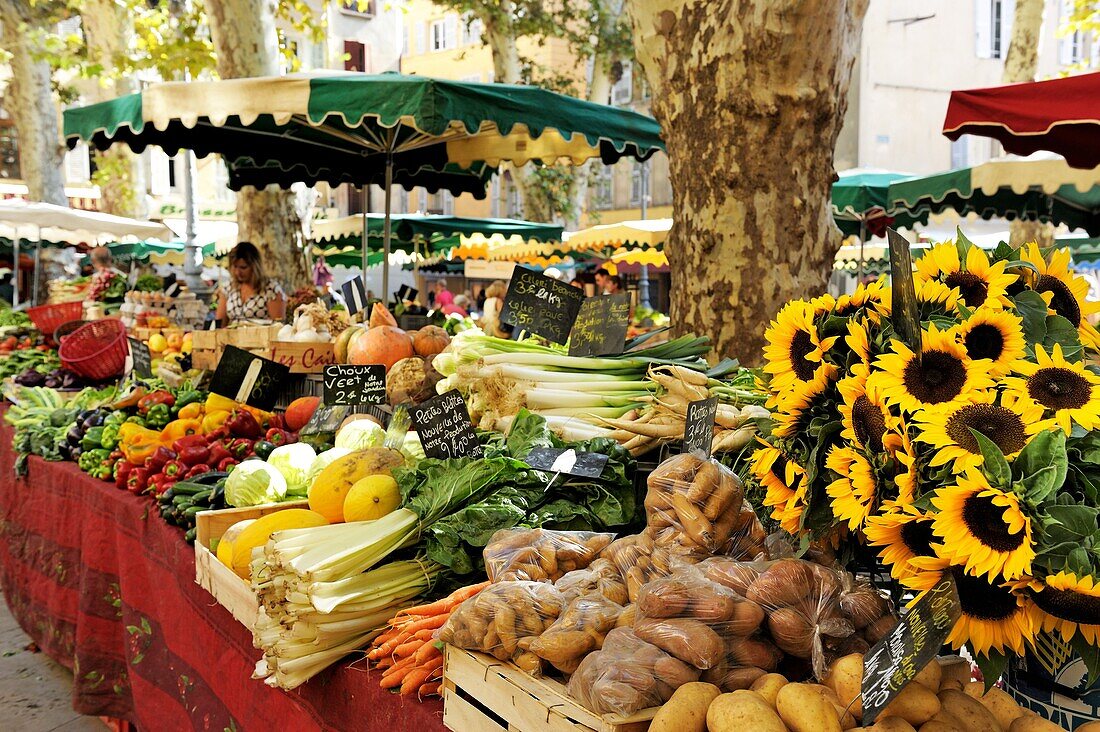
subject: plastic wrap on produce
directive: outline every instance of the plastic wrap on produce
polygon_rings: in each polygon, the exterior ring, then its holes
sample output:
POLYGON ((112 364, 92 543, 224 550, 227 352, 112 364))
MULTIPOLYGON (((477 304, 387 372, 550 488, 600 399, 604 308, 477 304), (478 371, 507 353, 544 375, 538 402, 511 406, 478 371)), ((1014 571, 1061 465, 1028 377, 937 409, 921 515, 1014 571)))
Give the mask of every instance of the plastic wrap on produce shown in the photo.
POLYGON ((553 582, 562 594, 564 603, 571 602, 574 598, 592 593, 598 593, 616 604, 625 605, 630 602, 626 584, 617 567, 608 558, 597 558, 586 568, 569 572, 553 582))
POLYGON ((569 572, 586 568, 614 540, 614 534, 578 531, 557 531, 539 528, 535 529, 512 528, 495 532, 483 552, 484 562, 489 579, 493 582, 515 580, 544 581, 553 582, 569 572))
POLYGON ((567 605, 557 620, 538 637, 530 642, 529 651, 553 665, 556 669, 566 674, 574 673, 585 656, 601 648, 608 633, 616 626, 624 608, 597 592, 576 597, 567 605))

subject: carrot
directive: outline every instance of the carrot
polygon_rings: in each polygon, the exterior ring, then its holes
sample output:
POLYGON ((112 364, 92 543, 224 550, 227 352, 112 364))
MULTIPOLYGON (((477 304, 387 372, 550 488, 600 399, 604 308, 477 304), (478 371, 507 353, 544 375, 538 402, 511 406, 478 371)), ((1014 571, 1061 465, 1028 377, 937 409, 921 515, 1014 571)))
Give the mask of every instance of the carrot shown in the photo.
POLYGON ((435 616, 430 616, 409 624, 405 628, 405 633, 409 633, 402 642, 409 640, 416 632, 426 629, 434 629, 444 626, 450 615, 437 615, 435 616))
POLYGON ((425 642, 419 649, 415 655, 417 666, 425 662, 429 659, 437 655, 441 655, 443 653, 434 642, 425 642))
POLYGON ((393 656, 398 658, 402 658, 416 654, 417 650, 423 645, 425 641, 418 639, 416 637, 394 649, 393 656))
POLYGON ((440 690, 441 682, 429 682, 421 684, 418 695, 421 698, 432 695, 441 695, 440 690))
POLYGON ((379 647, 380 655, 387 655, 392 654, 393 650, 399 645, 407 641, 412 637, 412 633, 406 630, 404 631, 379 647))
POLYGON ((412 657, 408 657, 399 662, 384 672, 380 684, 381 688, 387 689, 398 687, 409 670, 415 668, 412 657))
POLYGON ((406 674, 400 686, 400 693, 403 695, 408 695, 415 691, 428 677, 434 670, 442 665, 442 658, 437 659, 433 659, 423 666, 416 666, 406 674))
POLYGON ((444 598, 430 603, 410 608, 400 611, 396 617, 400 617, 404 615, 412 615, 429 616, 438 614, 446 611, 449 606, 450 598, 444 598))
POLYGON ((382 669, 386 669, 394 665, 393 657, 389 656, 384 656, 375 663, 375 668, 382 669))
POLYGON ((452 593, 448 598, 454 606, 477 594, 491 584, 490 580, 481 583, 461 588, 452 593))

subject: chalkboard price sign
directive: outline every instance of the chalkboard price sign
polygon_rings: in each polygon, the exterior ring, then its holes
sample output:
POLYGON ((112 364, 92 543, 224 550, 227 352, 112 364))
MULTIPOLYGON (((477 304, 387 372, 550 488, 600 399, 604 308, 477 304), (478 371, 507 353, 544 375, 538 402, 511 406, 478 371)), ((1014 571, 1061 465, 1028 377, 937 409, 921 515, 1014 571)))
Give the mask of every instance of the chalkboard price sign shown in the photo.
POLYGON ((621 354, 624 349, 629 320, 630 305, 628 294, 619 294, 587 298, 583 301, 571 331, 569 345, 569 355, 593 357, 621 354))
POLYGON ((146 343, 134 338, 129 338, 130 350, 133 362, 133 373, 140 378, 153 378, 151 353, 146 343))
POLYGON ((584 300, 583 290, 529 269, 516 266, 506 294, 500 317, 503 322, 537 335, 559 344, 565 344, 584 300))
POLYGON ((591 478, 600 477, 608 461, 608 456, 600 453, 590 452, 577 452, 571 449, 559 448, 532 448, 523 460, 531 467, 542 472, 564 473, 570 475, 591 478))
POLYGON ((687 409, 683 445, 683 453, 701 451, 708 457, 711 452, 713 437, 713 432, 718 400, 716 396, 711 398, 689 402, 687 409))
POLYGON ((463 397, 457 390, 452 390, 408 409, 411 420, 427 457, 441 459, 464 457, 480 457, 483 451, 472 425, 463 397))
POLYGON ((228 344, 224 349, 221 358, 211 379, 210 391, 260 409, 269 411, 274 408, 282 385, 289 374, 289 367, 228 344))
POLYGON ((863 702, 863 726, 870 726, 881 712, 899 693, 937 654, 961 615, 961 606, 954 578, 947 573, 942 580, 915 603, 896 627, 865 655, 863 680, 861 689, 863 702))
POLYGON ((383 404, 387 402, 386 387, 386 375, 385 366, 381 364, 360 365, 344 364, 333 364, 324 366, 323 379, 323 396, 325 405, 346 405, 383 404))

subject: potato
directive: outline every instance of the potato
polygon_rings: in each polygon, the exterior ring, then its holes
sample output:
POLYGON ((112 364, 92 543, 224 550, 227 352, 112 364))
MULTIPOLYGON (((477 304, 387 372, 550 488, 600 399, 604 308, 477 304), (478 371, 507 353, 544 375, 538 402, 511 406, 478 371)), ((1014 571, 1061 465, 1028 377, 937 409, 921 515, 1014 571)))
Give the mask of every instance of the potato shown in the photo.
POLYGON ((960 691, 963 691, 963 683, 955 679, 942 679, 939 691, 943 691, 949 689, 960 691))
POLYGON ((952 714, 941 707, 941 709, 929 722, 933 721, 945 724, 955 729, 962 729, 962 722, 952 714))
POLYGON ((776 711, 772 709, 764 699, 753 691, 740 690, 730 693, 722 694, 714 699, 707 711, 706 720, 708 732, 745 732, 749 729, 753 732, 789 732, 776 711))
POLYGON ((658 711, 652 720, 649 727, 650 732, 707 732, 707 712, 713 700, 721 694, 718 688, 711 684, 700 682, 691 682, 683 685, 676 689, 672 696, 658 711))
MULTIPOLYGON (((1095 721, 1093 722, 1089 722, 1083 725, 1077 727, 1075 732, 1100 732, 1100 721, 1095 721)), ((1029 713, 1034 713, 1032 712, 1025 712, 1025 716, 1029 713)))
POLYGON ((863 712, 861 692, 861 688, 864 665, 862 654, 850 654, 836 660, 829 669, 824 681, 836 694, 841 704, 848 708, 855 717, 860 718, 863 712))
POLYGON ((964 732, 963 728, 938 720, 933 719, 920 726, 918 732, 964 732))
POLYGON ((941 703, 934 692, 920 684, 910 683, 902 688, 900 692, 880 713, 884 716, 895 716, 900 717, 915 726, 920 726, 932 718, 940 711, 941 703))
MULTIPOLYGON (((1037 714, 1029 710, 1015 719, 1010 726, 1005 728, 1005 732, 1054 732, 1063 728, 1041 717, 1037 714)), ((1093 722, 1076 728, 1079 731, 1091 726, 1095 729, 1099 726, 1097 722, 1093 722)))
POLYGON ((764 669, 753 666, 744 666, 730 669, 725 672, 721 680, 720 687, 725 691, 747 690, 751 688, 752 684, 767 673, 764 669))
POLYGON ((862 728, 869 732, 915 732, 915 728, 900 717, 879 717, 873 726, 862 728))
POLYGON ((801 658, 807 659, 811 657, 813 647, 814 629, 805 614, 794 608, 785 607, 773 611, 768 616, 768 626, 774 641, 778 647, 788 654, 801 658))
POLYGON ((845 593, 840 597, 839 606, 845 617, 849 618, 856 629, 862 629, 888 613, 889 608, 886 598, 871 586, 862 585, 850 592, 845 593))
POLYGON ((994 716, 1003 730, 1007 730, 1011 727, 1014 720, 1023 715, 1024 711, 1008 693, 995 687, 986 692, 979 700, 994 716))
POLYGON ((966 659, 956 655, 957 656, 941 656, 936 658, 937 663, 941 666, 942 673, 941 686, 946 682, 950 680, 955 680, 964 685, 970 682, 972 675, 970 662, 966 659))
POLYGON ((708 669, 719 663, 725 655, 725 645, 716 632, 699 621, 682 618, 671 618, 662 620, 639 619, 634 625, 634 632, 637 637, 700 669, 708 669))
POLYGON ((736 602, 729 620, 721 626, 725 632, 736 635, 750 635, 759 628, 765 617, 765 610, 755 602, 747 601, 736 602))
POLYGON ((934 693, 938 692, 941 684, 942 674, 942 668, 934 658, 914 677, 912 681, 923 685, 934 693))
POLYGON ((731 589, 743 596, 747 594, 748 588, 761 572, 748 563, 734 561, 720 557, 706 560, 704 570, 705 576, 712 581, 731 589))
POLYGON ((783 656, 782 652, 770 642, 761 638, 736 638, 731 642, 730 655, 735 663, 742 666, 755 666, 769 672, 774 671, 783 656))
POLYGON ((836 692, 829 687, 821 684, 806 683, 809 688, 823 697, 832 705, 843 729, 846 730, 856 727, 856 721, 852 714, 841 704, 836 692))
POLYGON ((880 618, 862 630, 866 641, 873 646, 887 636, 894 627, 898 624, 899 620, 891 615, 887 615, 880 618))
POLYGON ((779 689, 776 699, 778 713, 787 727, 792 732, 842 732, 842 727, 832 703, 808 684, 790 683, 779 689))
POLYGON ((653 662, 653 672, 655 676, 671 686, 675 689, 685 684, 698 681, 699 677, 699 670, 673 657, 662 654, 660 658, 653 662))
POLYGON ((747 590, 746 598, 768 608, 778 608, 795 604, 807 596, 814 585, 814 576, 809 563, 794 559, 784 559, 776 562, 754 580, 747 590))
POLYGON ((944 710, 958 718, 967 732, 1001 732, 1001 728, 995 717, 980 702, 964 693, 952 690, 945 690, 938 695, 944 710))
POLYGON ((616 622, 616 627, 632 627, 637 616, 637 605, 632 603, 625 606, 623 610, 620 614, 616 622))
POLYGON ((758 694, 762 697, 774 708, 776 705, 776 697, 780 689, 789 682, 787 678, 777 673, 768 673, 754 681, 750 689, 758 694))
POLYGON ((980 699, 985 693, 985 686, 984 682, 978 681, 970 681, 963 684, 963 692, 967 695, 975 699, 980 699))

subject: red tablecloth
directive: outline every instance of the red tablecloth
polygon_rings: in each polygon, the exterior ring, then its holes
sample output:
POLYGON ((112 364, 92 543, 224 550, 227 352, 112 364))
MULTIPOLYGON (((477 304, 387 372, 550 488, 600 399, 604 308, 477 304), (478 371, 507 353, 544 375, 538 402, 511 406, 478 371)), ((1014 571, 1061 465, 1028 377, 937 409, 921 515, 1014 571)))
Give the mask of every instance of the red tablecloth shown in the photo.
POLYGON ((12 430, 5 424, 0 430, 0 586, 15 618, 46 654, 74 671, 73 706, 78 713, 126 719, 147 730, 261 730, 442 730, 442 704, 436 700, 422 703, 391 695, 378 687, 378 674, 343 662, 289 694, 249 678, 259 654, 252 646, 250 633, 195 583, 194 553, 178 529, 165 525, 151 503, 82 474, 73 463, 52 463, 31 457, 28 476, 17 480, 13 471, 12 430))

